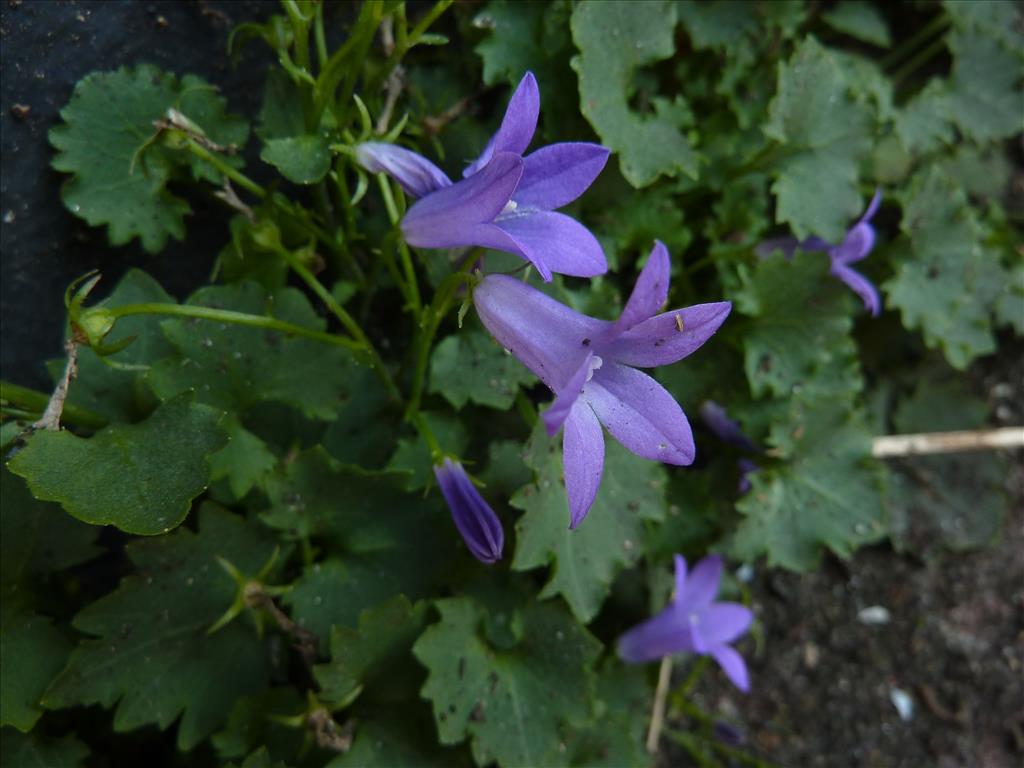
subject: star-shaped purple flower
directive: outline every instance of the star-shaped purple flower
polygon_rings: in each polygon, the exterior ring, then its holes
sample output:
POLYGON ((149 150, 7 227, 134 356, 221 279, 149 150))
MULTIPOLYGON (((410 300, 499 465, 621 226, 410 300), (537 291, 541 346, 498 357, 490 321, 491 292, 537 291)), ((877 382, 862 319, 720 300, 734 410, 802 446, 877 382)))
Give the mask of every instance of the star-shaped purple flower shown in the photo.
POLYGON ((483 563, 490 564, 500 559, 502 555, 504 536, 500 520, 478 491, 460 463, 445 457, 442 464, 434 467, 434 472, 442 493, 450 509, 456 526, 471 554, 483 563))
POLYGON ((521 281, 506 275, 489 275, 474 289, 473 300, 481 320, 494 337, 557 394, 553 403, 543 416, 549 434, 554 436, 564 423, 563 461, 571 524, 574 529, 588 513, 599 488, 604 462, 603 426, 625 447, 639 456, 676 465, 692 464, 695 452, 691 429, 683 410, 663 387, 636 367, 655 367, 676 362, 699 348, 722 324, 732 308, 729 302, 704 304, 657 314, 668 297, 670 259, 664 245, 657 241, 620 318, 613 323, 582 315, 521 281))
POLYGON ((667 655, 686 652, 712 656, 735 685, 744 692, 749 691, 749 679, 746 665, 741 655, 729 644, 746 632, 753 620, 753 614, 746 606, 731 602, 714 602, 722 572, 722 560, 717 556, 709 556, 699 562, 687 578, 687 561, 680 555, 675 555, 675 593, 669 604, 661 613, 629 630, 618 640, 618 656, 628 662, 638 663, 657 660, 667 655))
POLYGON ((849 265, 865 258, 873 249, 877 235, 870 222, 879 207, 881 199, 881 189, 876 191, 864 215, 846 234, 842 243, 834 245, 818 237, 811 237, 802 241, 792 237, 773 238, 762 242, 756 250, 759 256, 766 257, 776 250, 781 250, 789 259, 798 248, 804 251, 819 251, 828 253, 831 261, 830 273, 841 280, 858 295, 872 316, 877 316, 881 309, 881 299, 875 286, 865 277, 853 269, 849 265))
POLYGON ((409 150, 391 144, 366 143, 356 146, 356 159, 365 170, 389 173, 411 195, 420 198, 407 212, 400 226, 408 244, 426 248, 448 248, 478 246, 514 253, 531 262, 546 282, 556 273, 589 278, 607 272, 607 262, 599 242, 581 223, 554 211, 578 198, 592 184, 606 163, 610 150, 592 143, 557 143, 522 157, 533 137, 539 113, 539 89, 532 73, 527 72, 514 93, 498 131, 492 136, 481 155, 464 170, 464 179, 454 183, 430 161, 409 150))

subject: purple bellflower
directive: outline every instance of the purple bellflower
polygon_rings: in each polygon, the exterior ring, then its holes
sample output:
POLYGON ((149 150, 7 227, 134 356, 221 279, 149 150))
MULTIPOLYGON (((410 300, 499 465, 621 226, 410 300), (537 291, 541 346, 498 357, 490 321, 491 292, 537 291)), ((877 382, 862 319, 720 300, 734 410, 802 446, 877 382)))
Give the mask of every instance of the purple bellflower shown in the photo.
POLYGON ((876 191, 861 219, 848 231, 840 245, 833 245, 818 237, 811 237, 802 241, 792 237, 773 238, 762 242, 756 249, 757 254, 763 258, 768 256, 775 250, 782 250, 788 259, 797 250, 827 252, 831 261, 830 273, 841 280, 858 295, 872 316, 877 316, 881 309, 881 299, 875 286, 865 277, 853 269, 849 265, 865 258, 873 249, 877 234, 870 222, 877 211, 881 200, 881 189, 876 191))
POLYGON ((554 210, 567 205, 585 192, 603 169, 610 150, 593 143, 560 143, 543 147, 523 157, 535 131, 539 113, 539 90, 533 74, 528 72, 515 90, 498 131, 490 139, 481 155, 465 169, 463 179, 454 183, 428 159, 394 144, 366 143, 356 146, 356 159, 366 171, 389 173, 409 194, 420 199, 407 210, 400 227, 408 244, 426 248, 449 248, 477 246, 513 253, 531 262, 546 282, 556 273, 589 278, 607 272, 607 262, 599 242, 581 223, 554 210))
POLYGON ((460 463, 445 458, 443 464, 434 467, 434 472, 442 493, 451 511, 456 526, 472 555, 485 564, 491 564, 501 559, 504 541, 504 535, 500 520, 475 487, 460 463))
POLYGON ((722 560, 714 555, 705 558, 698 563, 688 578, 686 560, 680 555, 675 555, 675 591, 670 603, 661 613, 629 630, 618 640, 618 655, 627 662, 638 663, 657 660, 667 655, 686 652, 712 656, 735 685, 743 692, 749 691, 749 678, 745 662, 739 653, 728 644, 746 632, 753 620, 753 614, 746 606, 731 602, 714 602, 722 572, 722 560))
MULTIPOLYGON (((708 400, 703 403, 700 409, 700 414, 704 423, 712 433, 725 442, 747 451, 761 453, 759 449, 742 430, 739 424, 728 416, 726 409, 714 401, 708 400)), ((749 477, 751 473, 759 471, 760 467, 753 461, 742 456, 737 462, 740 474, 737 491, 741 496, 750 491, 752 486, 749 477)))
POLYGON ((480 318, 492 335, 557 395, 543 417, 549 435, 555 435, 564 424, 563 459, 571 528, 575 528, 589 511, 599 488, 604 462, 603 426, 623 445, 638 456, 677 465, 689 465, 694 461, 695 449, 690 426, 680 406, 660 384, 637 368, 671 364, 693 353, 715 333, 732 309, 729 302, 709 303, 658 314, 668 296, 670 259, 664 245, 657 241, 620 318, 613 323, 582 315, 521 281, 506 275, 488 275, 475 289, 472 297, 480 318))

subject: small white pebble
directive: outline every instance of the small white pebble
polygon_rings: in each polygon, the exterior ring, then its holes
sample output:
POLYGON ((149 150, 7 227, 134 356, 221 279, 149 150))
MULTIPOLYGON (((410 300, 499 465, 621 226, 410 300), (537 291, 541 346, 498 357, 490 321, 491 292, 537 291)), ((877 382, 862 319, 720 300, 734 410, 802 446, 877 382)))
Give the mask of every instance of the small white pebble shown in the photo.
POLYGON ((858 614, 858 620, 862 623, 868 625, 884 625, 889 623, 890 619, 890 613, 885 607, 876 605, 862 609, 858 614))
POLYGON ((914 712, 914 702, 911 696, 904 690, 897 688, 890 689, 890 699, 897 711, 901 720, 908 722, 913 718, 914 712))

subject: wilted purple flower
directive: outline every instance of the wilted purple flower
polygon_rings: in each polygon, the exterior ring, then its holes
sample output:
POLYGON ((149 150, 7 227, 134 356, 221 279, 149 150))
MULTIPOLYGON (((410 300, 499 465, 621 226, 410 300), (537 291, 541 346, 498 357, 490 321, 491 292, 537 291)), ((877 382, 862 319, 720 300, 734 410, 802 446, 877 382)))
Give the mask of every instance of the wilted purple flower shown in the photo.
POLYGON ((657 241, 620 318, 613 323, 582 315, 516 278, 490 274, 475 288, 473 297, 479 316, 493 336, 556 393, 555 401, 543 416, 549 435, 554 435, 564 423, 563 460, 572 529, 583 520, 597 495, 603 469, 605 444, 601 424, 625 447, 639 456, 677 465, 689 465, 694 459, 695 450, 690 426, 680 406, 660 384, 634 367, 654 367, 673 363, 695 351, 721 326, 732 307, 729 302, 712 303, 656 314, 668 297, 670 259, 664 245, 657 241))
POLYGON ((697 564, 687 579, 687 561, 680 555, 675 555, 675 593, 669 604, 661 613, 626 632, 618 641, 618 655, 626 661, 636 663, 656 660, 671 654, 686 652, 712 656, 735 685, 744 692, 749 690, 748 672, 743 658, 729 644, 746 632, 753 620, 753 614, 746 606, 731 602, 713 602, 718 589, 723 566, 720 557, 713 555, 705 558, 697 564))
POLYGON ((387 171, 408 193, 421 199, 407 211, 401 225, 407 243, 428 249, 478 246, 514 253, 533 263, 545 282, 555 273, 591 278, 607 271, 607 262, 600 244, 584 226, 568 216, 554 211, 579 197, 592 184, 606 163, 610 151, 593 143, 562 143, 546 146, 525 157, 521 156, 532 140, 539 113, 539 89, 532 73, 526 73, 512 97, 501 125, 480 156, 464 170, 464 180, 454 183, 430 161, 406 149, 387 144, 365 143, 356 148, 357 162, 371 172, 387 171))
POLYGON ((504 541, 503 529, 497 516, 477 490, 460 463, 445 458, 443 464, 434 467, 434 472, 443 495, 452 513, 454 522, 469 550, 477 559, 487 564, 493 563, 501 558, 504 541))
POLYGON ((792 237, 773 238, 762 242, 756 250, 759 256, 767 257, 775 250, 781 250, 789 259, 798 248, 804 251, 827 251, 831 261, 830 272, 854 291, 862 300, 865 306, 874 317, 881 311, 881 301, 877 289, 866 277, 849 267, 849 264, 862 260, 869 254, 875 244, 876 234, 870 222, 877 211, 881 198, 881 189, 876 191, 864 215, 846 234, 841 244, 833 245, 818 237, 812 237, 802 241, 792 237))

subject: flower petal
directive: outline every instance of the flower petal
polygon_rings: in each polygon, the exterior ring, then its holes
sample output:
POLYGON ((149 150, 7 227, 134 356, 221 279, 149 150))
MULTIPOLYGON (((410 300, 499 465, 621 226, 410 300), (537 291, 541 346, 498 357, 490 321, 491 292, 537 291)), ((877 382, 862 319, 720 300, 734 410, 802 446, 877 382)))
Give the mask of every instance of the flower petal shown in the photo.
POLYGON ((681 408, 667 391, 651 377, 635 369, 609 362, 606 358, 604 364, 585 387, 583 399, 591 405, 599 420, 618 441, 630 451, 642 457, 677 465, 689 465, 694 461, 695 449, 690 426, 681 408))
POLYGON ((492 509, 482 497, 469 478, 461 464, 446 458, 442 466, 434 466, 434 472, 443 495, 450 509, 456 526, 471 553, 480 561, 489 564, 501 559, 504 541, 504 536, 500 521, 492 509))
POLYGON ((838 278, 854 291, 861 299, 865 307, 873 316, 877 316, 881 309, 881 300, 877 290, 868 279, 853 269, 841 264, 832 264, 831 274, 838 278))
POLYGON ((711 649, 711 654, 728 677, 738 689, 744 692, 749 692, 749 677, 745 662, 740 654, 730 646, 724 645, 711 649))
POLYGON ((656 241, 647 262, 642 270, 626 305, 614 327, 617 335, 652 317, 660 310, 667 300, 670 278, 670 262, 668 252, 663 243, 656 241))
POLYGON ((861 223, 870 222, 879 208, 882 197, 882 192, 880 187, 877 187, 875 192, 870 202, 867 209, 859 221, 861 223))
POLYGON ((636 663, 656 660, 675 653, 695 651, 692 628, 687 617, 670 607, 653 617, 632 628, 619 638, 617 648, 618 656, 628 662, 636 663))
POLYGON ((355 151, 357 161, 361 167, 372 173, 385 172, 394 178, 406 192, 415 197, 424 197, 430 193, 452 185, 451 181, 444 172, 424 157, 406 148, 393 144, 373 142, 366 142, 356 146, 355 151))
POLYGON ((723 567, 722 559, 716 555, 711 555, 702 559, 692 570, 689 576, 686 587, 682 594, 676 594, 675 605, 676 609, 690 614, 703 612, 712 602, 718 590, 723 567))
POLYGON ((599 243, 586 227, 566 215, 548 211, 531 211, 526 213, 501 216, 495 222, 495 226, 501 229, 514 244, 516 250, 537 266, 538 270, 547 282, 551 280, 551 273, 582 277, 592 277, 607 272, 607 260, 599 243))
POLYGON ((602 363, 601 359, 588 352, 577 371, 557 394, 555 400, 542 416, 548 435, 553 436, 557 433, 568 416, 573 406, 581 395, 585 383, 590 380, 593 370, 600 367, 602 363))
POLYGON ((510 152, 521 155, 529 145, 535 131, 540 109, 539 88, 532 72, 527 72, 520 82, 511 98, 499 129, 491 138, 480 156, 465 169, 462 175, 466 178, 475 174, 488 164, 493 155, 503 152, 510 152))
POLYGON ((861 222, 848 231, 842 244, 835 248, 829 250, 829 254, 833 263, 846 264, 858 261, 866 257, 874 247, 876 236, 875 230, 869 223, 861 222))
POLYGON ((570 529, 576 528, 584 519, 593 503, 600 485, 604 460, 604 438, 600 423, 590 407, 581 400, 577 400, 564 424, 563 445, 563 469, 570 515, 570 529))
POLYGON ((591 340, 597 338, 610 324, 578 313, 527 284, 510 276, 493 274, 487 276, 473 291, 473 301, 481 320, 493 337, 554 391, 560 391, 577 371, 590 350, 591 340))
POLYGON ((632 327, 599 352, 604 357, 626 365, 641 367, 655 367, 673 363, 689 355, 701 346, 715 333, 725 320, 731 310, 731 302, 719 302, 693 306, 657 315, 632 327))
POLYGON ((674 596, 683 594, 685 588, 687 577, 687 564, 685 558, 677 553, 674 557, 674 581, 675 583, 674 596))
POLYGON ((421 198, 408 210, 401 223, 402 230, 407 242, 413 246, 432 248, 448 248, 478 244, 482 224, 491 222, 506 206, 522 174, 522 159, 513 153, 500 153, 478 174, 421 198))
POLYGON ((753 620, 753 614, 750 609, 740 603, 726 602, 712 604, 700 614, 700 623, 696 630, 708 648, 732 642, 748 630, 753 620))
POLYGON ((524 171, 522 179, 513 197, 519 206, 543 210, 555 210, 575 200, 588 189, 603 169, 611 152, 601 145, 590 143, 558 143, 541 148, 524 158, 524 171))

